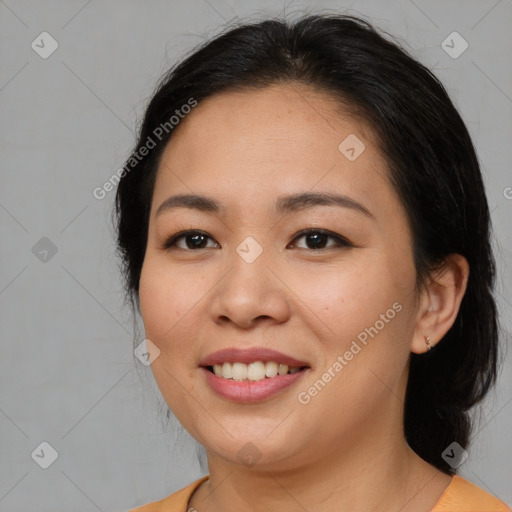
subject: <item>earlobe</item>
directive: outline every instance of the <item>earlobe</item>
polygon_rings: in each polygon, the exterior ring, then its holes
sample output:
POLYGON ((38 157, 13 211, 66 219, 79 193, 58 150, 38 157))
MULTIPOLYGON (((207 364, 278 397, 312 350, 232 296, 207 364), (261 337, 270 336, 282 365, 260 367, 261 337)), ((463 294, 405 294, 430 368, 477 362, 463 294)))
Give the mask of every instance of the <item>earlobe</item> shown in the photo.
POLYGON ((411 345, 411 352, 420 354, 426 352, 439 343, 455 322, 466 290, 469 274, 469 265, 465 257, 458 254, 450 254, 445 260, 444 264, 436 271, 432 275, 428 283, 422 292, 416 325, 411 345))

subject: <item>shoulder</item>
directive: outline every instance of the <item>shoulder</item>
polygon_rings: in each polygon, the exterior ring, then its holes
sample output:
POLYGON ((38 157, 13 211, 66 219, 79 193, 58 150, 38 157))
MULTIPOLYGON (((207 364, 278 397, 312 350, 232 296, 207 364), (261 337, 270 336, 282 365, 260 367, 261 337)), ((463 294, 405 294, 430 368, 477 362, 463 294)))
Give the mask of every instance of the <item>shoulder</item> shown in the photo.
MULTIPOLYGON (((432 510, 432 512, 512 512, 512 509, 503 502, 472 483, 459 476, 455 475, 438 502, 432 510)), ((166 498, 130 510, 129 512, 187 512, 188 503, 192 495, 202 482, 208 479, 208 474, 172 494, 166 498)))
POLYGON ((206 475, 167 497, 159 501, 152 502, 137 508, 132 509, 128 512, 187 512, 187 507, 191 496, 201 483, 208 479, 210 475, 206 475))
POLYGON ((511 512, 511 508, 503 502, 474 484, 463 478, 455 475, 438 502, 432 510, 432 512, 511 512))

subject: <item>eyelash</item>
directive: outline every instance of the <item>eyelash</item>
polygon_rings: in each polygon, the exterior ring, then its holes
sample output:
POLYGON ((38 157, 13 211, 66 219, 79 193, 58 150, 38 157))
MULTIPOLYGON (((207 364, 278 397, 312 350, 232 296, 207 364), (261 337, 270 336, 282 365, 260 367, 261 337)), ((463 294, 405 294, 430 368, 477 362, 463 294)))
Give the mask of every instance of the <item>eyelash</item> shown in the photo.
MULTIPOLYGON (((355 246, 345 238, 326 230, 315 228, 310 228, 301 231, 294 236, 293 241, 313 233, 324 235, 335 240, 336 240, 336 245, 319 249, 310 249, 306 248, 307 250, 316 252, 336 248, 349 248, 355 246)), ((182 231, 173 235, 166 240, 161 247, 162 250, 169 251, 175 249, 179 249, 187 251, 197 251, 203 249, 207 249, 212 247, 193 249, 184 249, 176 246, 177 241, 190 235, 202 235, 213 240, 207 233, 199 230, 185 230, 187 231, 182 231)))

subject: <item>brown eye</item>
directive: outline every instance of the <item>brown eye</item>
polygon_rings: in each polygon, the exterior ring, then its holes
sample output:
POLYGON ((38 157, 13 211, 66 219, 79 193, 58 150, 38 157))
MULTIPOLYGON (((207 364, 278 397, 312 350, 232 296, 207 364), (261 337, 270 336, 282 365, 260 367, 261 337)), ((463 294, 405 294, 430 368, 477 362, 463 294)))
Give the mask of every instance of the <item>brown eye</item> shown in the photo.
POLYGON ((353 245, 344 238, 339 235, 323 230, 315 229, 309 229, 301 232, 296 236, 294 240, 304 238, 305 240, 306 247, 298 247, 303 248, 317 250, 336 247, 350 247, 353 245), (334 240, 334 244, 328 245, 328 240, 330 239, 334 240))
POLYGON ((162 249, 169 250, 174 247, 186 250, 193 250, 209 248, 206 244, 208 239, 213 240, 210 236, 203 232, 195 230, 188 230, 190 231, 181 232, 174 235, 165 241, 162 249), (184 244, 180 242, 183 240, 184 244))

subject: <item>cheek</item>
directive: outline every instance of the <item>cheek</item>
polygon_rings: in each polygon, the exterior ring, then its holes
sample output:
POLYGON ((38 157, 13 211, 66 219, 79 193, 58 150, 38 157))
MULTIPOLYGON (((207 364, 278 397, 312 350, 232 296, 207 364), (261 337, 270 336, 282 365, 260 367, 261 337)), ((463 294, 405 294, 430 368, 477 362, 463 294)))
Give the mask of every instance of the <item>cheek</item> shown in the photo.
POLYGON ((162 325, 165 311, 172 311, 171 304, 168 303, 169 299, 162 284, 162 280, 158 278, 151 264, 145 261, 142 270, 139 285, 139 297, 142 320, 144 324, 146 337, 155 341, 161 338, 161 334, 163 329, 162 325))
POLYGON ((186 315, 197 301, 187 295, 186 290, 193 290, 189 280, 168 271, 162 272, 166 263, 151 257, 145 260, 141 273, 139 285, 139 296, 141 312, 145 331, 145 337, 154 342, 160 350, 160 354, 150 366, 157 385, 167 404, 180 421, 190 429, 193 429, 188 411, 187 398, 189 394, 194 392, 193 371, 189 347, 191 340, 187 338, 193 330, 186 320, 193 315, 186 315), (188 281, 189 287, 180 288, 186 284, 182 281, 188 281))
POLYGON ((139 286, 139 296, 141 313, 147 337, 164 344, 166 339, 173 334, 174 327, 192 306, 187 307, 188 303, 194 300, 186 290, 192 288, 189 281, 187 288, 187 283, 175 273, 165 271, 165 265, 155 259, 146 259, 142 268, 139 286))
POLYGON ((165 387, 174 388, 176 384, 166 374, 166 370, 178 377, 182 385, 192 385, 192 376, 197 367, 197 341, 202 328, 198 320, 204 316, 205 293, 211 287, 206 285, 206 277, 194 270, 190 272, 177 271, 159 256, 151 256, 144 261, 139 286, 139 296, 141 312, 146 337, 155 343, 160 350, 160 355, 151 366, 156 380, 166 379, 165 387))
POLYGON ((312 322, 309 328, 323 345, 319 373, 330 370, 337 376, 329 386, 330 391, 317 401, 316 405, 334 403, 343 404, 344 411, 351 410, 356 417, 356 409, 365 403, 368 408, 376 407, 379 401, 396 383, 407 361, 410 350, 409 345, 413 322, 413 309, 411 289, 414 285, 414 268, 405 261, 400 267, 393 263, 393 257, 368 253, 357 262, 345 268, 339 266, 316 274, 306 281, 297 277, 291 287, 304 302, 304 317, 308 316, 312 322), (341 365, 338 356, 343 358, 341 365))
MULTIPOLYGON (((332 343, 339 346, 379 320, 380 315, 386 313, 396 301, 403 303, 412 278, 407 271, 393 269, 386 261, 373 258, 372 261, 363 261, 345 268, 339 265, 331 269, 325 268, 320 272, 314 273, 308 272, 310 277, 305 280, 303 271, 288 276, 287 281, 293 283, 290 287, 314 315, 320 329, 326 332, 326 339, 331 339, 332 343)), ((390 316, 396 311, 392 309, 390 316)))

